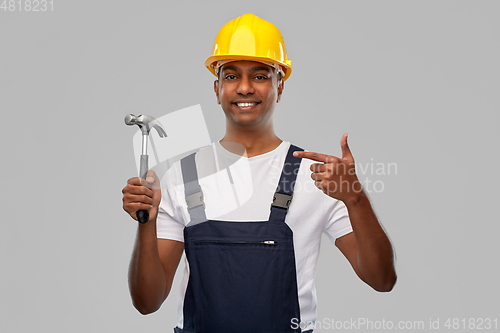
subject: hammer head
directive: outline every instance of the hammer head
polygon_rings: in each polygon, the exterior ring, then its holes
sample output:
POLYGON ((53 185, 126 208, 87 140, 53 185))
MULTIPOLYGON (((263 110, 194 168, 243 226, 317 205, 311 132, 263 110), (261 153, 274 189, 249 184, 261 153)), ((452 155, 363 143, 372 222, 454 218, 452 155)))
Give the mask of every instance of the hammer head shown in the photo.
POLYGON ((125 118, 125 124, 130 126, 134 125, 138 125, 141 130, 143 135, 149 135, 151 128, 155 128, 161 138, 166 137, 167 135, 163 127, 160 122, 153 117, 148 115, 142 115, 136 116, 132 114, 128 114, 125 118))

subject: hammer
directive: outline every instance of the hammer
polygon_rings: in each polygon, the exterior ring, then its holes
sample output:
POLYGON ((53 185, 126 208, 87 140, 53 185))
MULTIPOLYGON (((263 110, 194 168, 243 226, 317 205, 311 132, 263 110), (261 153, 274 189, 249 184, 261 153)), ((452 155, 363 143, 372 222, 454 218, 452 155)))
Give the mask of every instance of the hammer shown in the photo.
MULTIPOLYGON (((161 138, 168 136, 160 122, 153 117, 146 115, 141 115, 137 116, 130 114, 125 117, 125 124, 130 126, 134 125, 138 125, 141 130, 142 134, 142 153, 140 157, 140 171, 139 175, 142 179, 146 179, 146 175, 148 171, 148 157, 147 152, 148 138, 151 128, 155 128, 161 138)), ((137 210, 137 216, 139 223, 146 223, 149 219, 149 211, 145 210, 137 210)))

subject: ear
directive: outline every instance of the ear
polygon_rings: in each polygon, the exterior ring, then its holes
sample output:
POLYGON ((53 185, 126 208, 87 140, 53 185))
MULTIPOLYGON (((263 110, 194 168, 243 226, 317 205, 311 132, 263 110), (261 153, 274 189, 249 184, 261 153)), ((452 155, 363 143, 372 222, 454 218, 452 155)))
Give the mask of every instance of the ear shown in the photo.
POLYGON ((280 77, 278 84, 278 95, 276 103, 279 103, 284 87, 284 80, 281 78, 280 77))
POLYGON ((214 91, 216 95, 218 105, 219 103, 220 105, 219 92, 219 82, 220 81, 216 80, 214 82, 214 91))

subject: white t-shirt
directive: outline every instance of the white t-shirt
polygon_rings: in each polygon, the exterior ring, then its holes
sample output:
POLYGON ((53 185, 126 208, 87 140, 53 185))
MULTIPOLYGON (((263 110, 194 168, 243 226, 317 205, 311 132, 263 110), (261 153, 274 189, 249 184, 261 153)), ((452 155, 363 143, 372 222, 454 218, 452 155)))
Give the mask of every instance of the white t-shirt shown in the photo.
MULTIPOLYGON (((206 217, 210 220, 233 221, 268 221, 270 212, 270 208, 288 150, 290 146, 290 142, 283 142, 275 149, 267 153, 249 158, 232 153, 224 148, 218 141, 197 152, 195 157, 200 185, 204 197, 206 217)), ((332 241, 352 231, 345 204, 326 195, 315 186, 311 176, 310 165, 317 162, 307 159, 302 159, 294 189, 293 198, 288 210, 285 221, 293 232, 301 322, 312 323, 316 320, 316 292, 314 282, 314 274, 319 252, 322 232, 326 234, 332 241)), ((157 238, 183 241, 183 229, 190 219, 185 198, 180 162, 176 162, 166 173, 161 182, 162 195, 157 222, 157 238)), ((189 275, 189 268, 187 262, 181 287, 178 307, 179 317, 178 327, 183 328, 183 303, 189 275)), ((308 325, 304 330, 313 329, 312 325, 308 325)))

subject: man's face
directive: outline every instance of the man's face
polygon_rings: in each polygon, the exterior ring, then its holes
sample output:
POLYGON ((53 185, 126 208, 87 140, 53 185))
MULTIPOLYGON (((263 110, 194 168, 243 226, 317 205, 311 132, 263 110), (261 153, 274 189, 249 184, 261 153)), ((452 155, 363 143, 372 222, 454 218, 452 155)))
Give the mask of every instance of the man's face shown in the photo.
POLYGON ((219 80, 214 82, 214 90, 217 97, 217 101, 223 109, 228 120, 236 124, 243 126, 253 126, 271 118, 275 105, 279 101, 283 88, 283 80, 278 78, 275 69, 262 63, 250 61, 235 61, 226 64, 220 69, 219 80))

